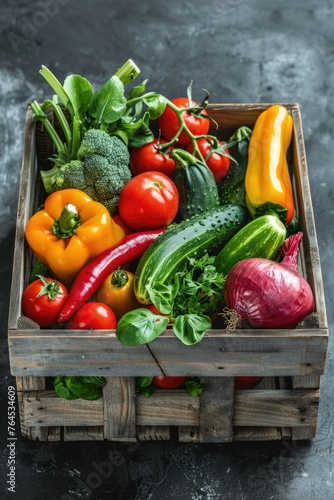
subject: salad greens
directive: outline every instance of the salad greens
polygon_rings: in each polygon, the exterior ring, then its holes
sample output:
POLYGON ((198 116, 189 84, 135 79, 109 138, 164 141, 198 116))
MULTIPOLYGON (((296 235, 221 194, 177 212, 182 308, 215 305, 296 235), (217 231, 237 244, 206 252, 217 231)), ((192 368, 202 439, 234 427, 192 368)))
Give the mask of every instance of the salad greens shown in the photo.
POLYGON ((192 345, 202 340, 205 333, 212 325, 210 314, 214 314, 223 303, 223 289, 225 278, 222 274, 218 273, 214 265, 214 257, 207 254, 197 260, 193 258, 187 259, 182 266, 166 284, 155 282, 147 287, 152 302, 161 314, 157 314, 145 308, 140 308, 130 311, 121 318, 116 329, 116 334, 123 345, 137 345, 149 342, 160 335, 170 322, 173 333, 186 345, 192 345))
POLYGON ((54 388, 57 395, 62 398, 69 400, 79 399, 90 400, 96 400, 102 398, 102 390, 106 383, 104 378, 96 376, 58 376, 54 378, 54 388))
POLYGON ((55 154, 52 160, 59 167, 77 158, 77 153, 85 132, 92 128, 104 130, 110 135, 118 136, 128 147, 138 147, 152 141, 155 137, 149 127, 149 121, 158 117, 163 113, 166 105, 166 99, 160 94, 153 92, 145 93, 147 80, 132 88, 126 96, 125 88, 140 74, 140 70, 130 58, 120 69, 98 89, 94 90, 92 85, 84 76, 73 74, 66 77, 62 85, 53 73, 47 67, 42 66, 40 73, 52 88, 55 94, 51 100, 47 98, 41 106, 36 100, 31 103, 35 121, 41 121, 52 140, 55 147, 55 154), (61 129, 60 134, 47 115, 48 108, 52 108, 59 124, 61 129))

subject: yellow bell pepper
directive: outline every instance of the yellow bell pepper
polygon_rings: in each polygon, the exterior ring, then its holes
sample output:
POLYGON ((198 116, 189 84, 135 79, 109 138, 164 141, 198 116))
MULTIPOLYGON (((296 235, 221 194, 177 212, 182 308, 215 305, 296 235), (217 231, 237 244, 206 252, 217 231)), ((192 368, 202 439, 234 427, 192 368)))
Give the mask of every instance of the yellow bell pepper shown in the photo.
POLYGON ((281 105, 276 104, 271 106, 260 114, 256 121, 250 140, 248 152, 248 160, 245 177, 246 204, 252 218, 268 213, 276 213, 284 224, 288 224, 294 216, 294 204, 291 180, 287 160, 287 152, 292 139, 293 125, 293 120, 285 107, 281 105))
POLYGON ((66 286, 70 288, 78 272, 93 258, 122 239, 125 235, 124 230, 114 221, 106 208, 101 203, 94 201, 83 191, 76 189, 66 189, 54 192, 46 198, 43 209, 35 213, 28 221, 25 231, 26 240, 38 260, 47 265, 56 278, 66 286))

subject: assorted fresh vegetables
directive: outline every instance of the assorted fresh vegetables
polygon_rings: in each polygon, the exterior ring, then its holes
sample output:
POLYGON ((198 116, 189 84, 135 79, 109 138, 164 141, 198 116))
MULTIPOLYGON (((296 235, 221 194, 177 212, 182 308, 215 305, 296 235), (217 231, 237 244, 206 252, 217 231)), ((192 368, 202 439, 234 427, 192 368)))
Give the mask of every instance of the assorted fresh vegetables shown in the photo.
MULTIPOLYGON (((293 119, 283 105, 271 105, 259 115, 252 130, 247 126, 240 127, 228 138, 222 137, 218 126, 207 110, 209 95, 207 91, 201 103, 192 99, 192 82, 185 95, 170 100, 156 92, 146 92, 146 80, 136 86, 130 85, 141 71, 130 59, 101 87, 95 91, 87 79, 79 75, 69 75, 62 85, 46 66, 40 72, 56 94, 42 104, 31 102, 31 108, 35 121, 41 121, 54 146, 49 170, 40 171, 45 193, 44 205, 27 221, 25 236, 35 258, 36 268, 44 271, 23 291, 22 312, 42 327, 61 327, 67 329, 114 329, 122 345, 133 346, 151 342, 169 328, 184 345, 197 344, 217 320, 222 328, 242 326, 261 328, 293 328, 316 308, 311 287, 297 269, 297 254, 302 235, 299 230, 287 158, 293 130, 293 119), (49 107, 53 111, 54 121, 50 119, 49 107)), ((99 377, 56 377, 54 384, 57 394, 68 399, 101 397, 104 381, 99 377)), ((141 390, 159 384, 175 384, 173 377, 142 377, 141 390)), ((201 389, 196 380, 176 377, 197 395, 201 389)), ((258 382, 260 378, 239 377, 237 387, 258 382)))

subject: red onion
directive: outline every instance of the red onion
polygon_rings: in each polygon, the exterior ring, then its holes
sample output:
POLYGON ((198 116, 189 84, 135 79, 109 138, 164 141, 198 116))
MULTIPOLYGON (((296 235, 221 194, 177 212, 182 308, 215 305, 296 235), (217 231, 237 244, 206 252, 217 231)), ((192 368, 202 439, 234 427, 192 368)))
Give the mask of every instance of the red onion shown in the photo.
POLYGON ((239 262, 229 272, 225 283, 224 296, 227 308, 236 311, 243 321, 256 328, 293 328, 308 315, 314 311, 315 305, 313 293, 309 284, 297 270, 297 257, 299 244, 303 236, 300 231, 286 239, 281 248, 283 258, 280 263, 268 259, 258 258, 250 258, 239 262))

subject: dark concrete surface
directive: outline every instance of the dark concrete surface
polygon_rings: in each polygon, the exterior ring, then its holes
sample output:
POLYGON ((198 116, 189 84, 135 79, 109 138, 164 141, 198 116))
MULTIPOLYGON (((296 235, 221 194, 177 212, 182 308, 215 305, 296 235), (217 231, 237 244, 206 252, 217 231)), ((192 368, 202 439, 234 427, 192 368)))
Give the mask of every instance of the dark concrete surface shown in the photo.
POLYGON ((334 3, 330 0, 245 0, 192 0, 147 1, 67 0, 0 0, 0 173, 1 301, 1 379, 1 476, 0 497, 20 500, 71 499, 153 500, 280 499, 327 500, 334 497, 333 342, 330 338, 326 370, 323 378, 318 433, 314 441, 212 445, 179 444, 173 441, 140 443, 135 449, 129 445, 104 443, 39 443, 22 439, 17 431, 16 460, 16 493, 5 492, 8 469, 7 426, 7 387, 16 382, 10 374, 6 336, 8 306, 25 111, 29 101, 34 98, 42 100, 50 95, 50 90, 38 72, 42 63, 50 67, 62 81, 68 73, 80 73, 96 84, 102 84, 129 56, 140 66, 143 76, 149 78, 149 88, 157 90, 171 98, 183 94, 190 80, 194 82, 194 95, 201 94, 203 86, 211 91, 211 102, 299 102, 301 107, 314 212, 323 272, 330 334, 333 330, 333 308, 334 178, 333 174, 334 84, 334 3))

